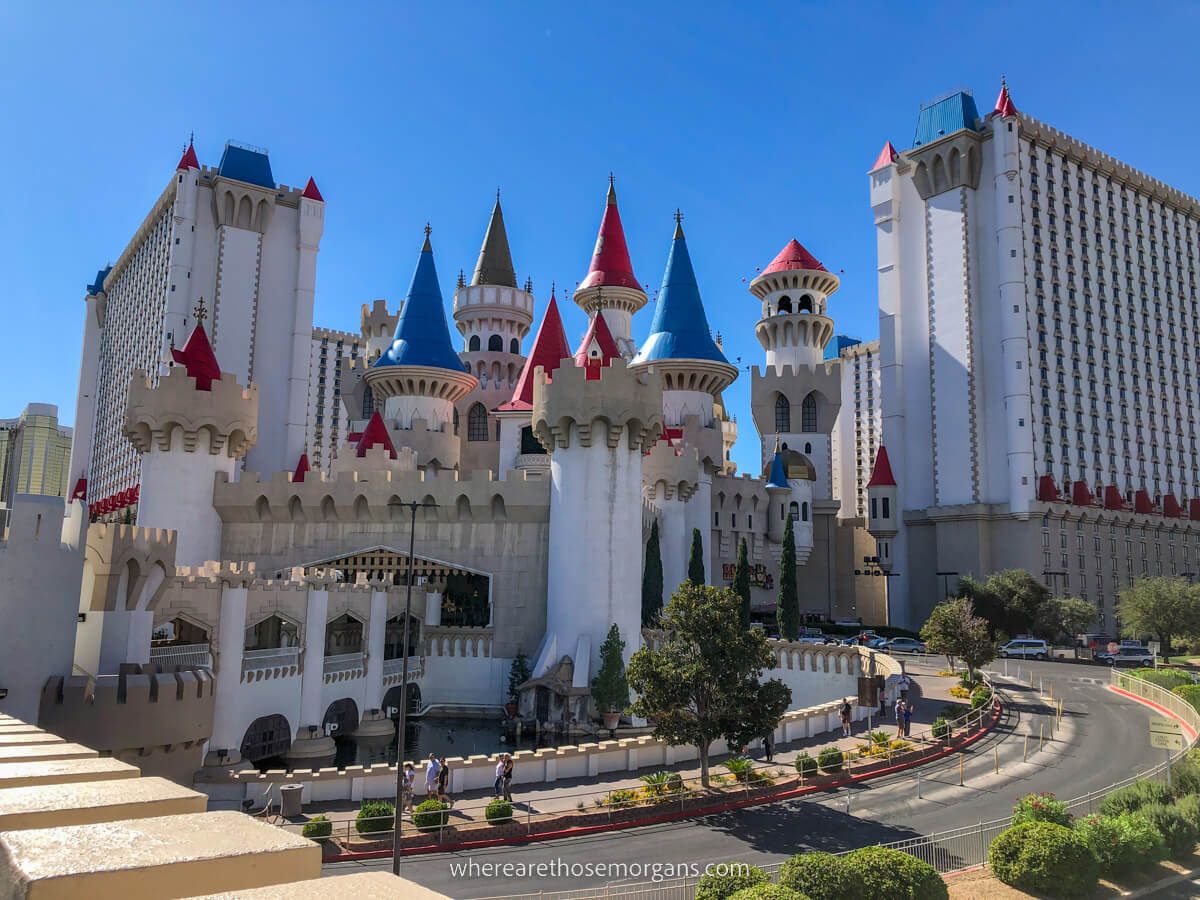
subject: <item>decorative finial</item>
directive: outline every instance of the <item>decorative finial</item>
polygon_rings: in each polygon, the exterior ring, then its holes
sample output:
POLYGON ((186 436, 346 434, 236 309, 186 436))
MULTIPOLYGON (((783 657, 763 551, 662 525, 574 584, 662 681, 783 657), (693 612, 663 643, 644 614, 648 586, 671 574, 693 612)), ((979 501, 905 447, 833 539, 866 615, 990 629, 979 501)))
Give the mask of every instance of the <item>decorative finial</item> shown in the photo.
POLYGON ((1006 77, 1004 73, 1002 73, 1001 78, 1002 87, 1006 87, 1006 77))
POLYGON ((556 286, 556 281, 552 280, 552 298, 556 297, 555 296, 556 286))
POLYGON ((615 187, 615 178, 614 174, 611 170, 609 176, 610 187, 615 187))
POLYGON ((678 206, 674 215, 674 219, 676 224, 680 224, 683 220, 683 216, 678 206))
POLYGON ((458 274, 457 285, 460 288, 465 286, 465 277, 463 269, 460 268, 460 270, 458 274))
POLYGON ((675 240, 683 237, 683 233, 681 224, 683 219, 683 215, 679 209, 677 208, 674 215, 674 218, 676 225, 674 236, 675 240))
POLYGON ((432 228, 428 220, 424 229, 424 233, 427 239, 431 234, 432 228))
POLYGON ((193 311, 197 322, 202 324, 207 317, 207 311, 203 297, 201 295, 193 311))
POLYGON ((499 204, 500 202, 500 198, 501 190, 499 186, 498 186, 496 190, 496 203, 499 204))
POLYGON ((195 144, 194 143, 194 130, 192 130, 189 134, 189 145, 195 144))
POLYGON ((525 293, 533 293, 533 283, 531 277, 527 277, 527 281, 525 287, 525 293))
POLYGON ((716 332, 715 343, 719 349, 723 349, 723 339, 720 331, 719 330, 716 332))
POLYGON ((598 310, 604 308, 605 304, 603 293, 603 288, 598 286, 596 292, 596 306, 598 310))

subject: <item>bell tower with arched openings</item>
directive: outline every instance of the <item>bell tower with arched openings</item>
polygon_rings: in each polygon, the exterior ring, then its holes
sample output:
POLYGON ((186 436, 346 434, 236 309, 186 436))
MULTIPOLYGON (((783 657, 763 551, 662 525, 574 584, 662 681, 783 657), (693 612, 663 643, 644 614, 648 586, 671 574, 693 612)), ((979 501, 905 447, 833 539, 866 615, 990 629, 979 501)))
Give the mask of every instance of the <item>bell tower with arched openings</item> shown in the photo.
POLYGON ((791 465, 811 472, 813 502, 833 501, 831 437, 840 407, 840 359, 825 360, 825 349, 834 335, 834 322, 827 314, 829 297, 840 287, 839 278, 828 270, 794 238, 751 283, 750 291, 761 302, 761 317, 754 330, 766 354, 764 370, 752 369, 752 411, 762 444, 763 470, 767 471, 778 447, 791 465))

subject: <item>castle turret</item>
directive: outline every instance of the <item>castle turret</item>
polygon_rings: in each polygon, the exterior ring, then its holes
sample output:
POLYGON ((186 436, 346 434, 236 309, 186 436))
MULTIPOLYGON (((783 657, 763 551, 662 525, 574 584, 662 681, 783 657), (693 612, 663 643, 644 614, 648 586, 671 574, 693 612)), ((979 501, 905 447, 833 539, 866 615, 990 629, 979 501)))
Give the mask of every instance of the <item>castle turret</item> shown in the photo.
POLYGON ((418 464, 423 467, 458 468, 459 448, 455 430, 454 406, 477 386, 477 379, 467 371, 452 346, 429 237, 431 229, 427 226, 424 244, 390 345, 372 365, 363 378, 374 397, 376 410, 383 404, 383 417, 397 444, 412 447, 418 453, 418 464))
POLYGON ((360 330, 366 342, 366 360, 372 361, 378 358, 391 344, 399 318, 399 313, 390 313, 385 299, 377 298, 370 305, 362 303, 360 317, 360 330))
MULTIPOLYGON (((600 646, 611 625, 616 624, 624 641, 627 660, 641 644, 640 566, 627 563, 638 558, 642 523, 643 456, 661 432, 661 379, 653 371, 633 372, 618 358, 591 375, 589 369, 562 365, 549 380, 543 370, 534 371, 533 430, 537 438, 550 454, 550 511, 546 631, 533 672, 539 677, 558 665, 564 656, 572 658, 574 686, 586 688, 598 669, 600 646)), ((587 710, 578 708, 572 711, 582 719, 587 710)))
POLYGON ((893 564, 892 539, 896 537, 899 530, 898 488, 890 463, 886 447, 881 445, 877 453, 870 480, 867 485, 868 503, 868 531, 876 539, 879 564, 884 570, 890 570, 893 564))
POLYGON ((144 372, 136 372, 129 390, 124 433, 142 454, 140 490, 138 496, 138 525, 172 529, 178 533, 176 559, 178 565, 197 565, 220 558, 221 521, 212 504, 216 473, 224 473, 229 480, 235 480, 238 460, 242 459, 257 440, 258 388, 252 384, 243 389, 232 374, 221 372, 204 327, 205 310, 202 300, 196 310, 197 323, 182 350, 172 350, 174 364, 156 385, 144 372))
POLYGON ((647 299, 645 292, 633 273, 617 203, 614 181, 611 174, 605 209, 593 255, 587 274, 576 290, 573 300, 592 318, 601 310, 624 358, 631 358, 637 350, 632 339, 631 316, 646 305, 647 299))

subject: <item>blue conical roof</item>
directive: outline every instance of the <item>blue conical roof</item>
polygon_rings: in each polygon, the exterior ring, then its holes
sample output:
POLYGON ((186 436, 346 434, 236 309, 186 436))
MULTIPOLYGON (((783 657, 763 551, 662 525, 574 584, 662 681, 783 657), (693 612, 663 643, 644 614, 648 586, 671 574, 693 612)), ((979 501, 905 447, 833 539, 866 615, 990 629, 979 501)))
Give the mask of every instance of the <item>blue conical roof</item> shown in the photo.
POLYGON ((790 487, 785 468, 781 452, 776 450, 773 458, 768 481, 765 487, 775 487, 786 488, 790 487))
POLYGON ((439 285, 428 231, 397 325, 392 344, 382 354, 372 367, 395 366, 425 366, 461 372, 467 369, 453 347, 445 314, 443 298, 439 285))
POLYGON ((658 296, 656 310, 649 335, 633 363, 672 359, 697 359, 729 364, 712 339, 687 245, 681 226, 678 222, 662 284, 658 296))

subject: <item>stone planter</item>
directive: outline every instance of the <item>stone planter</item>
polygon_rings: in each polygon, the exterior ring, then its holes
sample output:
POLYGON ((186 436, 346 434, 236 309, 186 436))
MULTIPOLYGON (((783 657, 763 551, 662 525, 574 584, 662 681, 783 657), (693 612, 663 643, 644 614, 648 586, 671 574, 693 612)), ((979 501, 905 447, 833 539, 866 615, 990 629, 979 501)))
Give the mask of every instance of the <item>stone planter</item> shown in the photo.
POLYGON ((606 712, 602 714, 603 727, 611 731, 618 727, 620 719, 620 712, 606 712))

